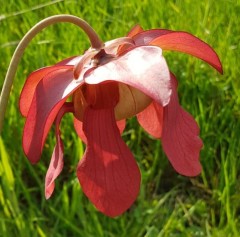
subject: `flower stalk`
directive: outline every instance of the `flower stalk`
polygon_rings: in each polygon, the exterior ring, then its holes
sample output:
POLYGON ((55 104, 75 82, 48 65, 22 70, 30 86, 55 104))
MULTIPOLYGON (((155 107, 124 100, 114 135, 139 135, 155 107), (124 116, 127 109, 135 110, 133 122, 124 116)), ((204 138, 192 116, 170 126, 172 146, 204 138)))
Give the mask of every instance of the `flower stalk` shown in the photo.
POLYGON ((78 26, 88 35, 92 48, 97 50, 102 48, 103 44, 97 34, 93 29, 87 22, 82 19, 72 15, 68 15, 62 14, 64 15, 56 15, 46 18, 38 23, 29 30, 22 39, 18 45, 14 53, 8 68, 4 82, 0 97, 0 135, 2 130, 4 118, 9 97, 13 83, 17 68, 20 60, 23 54, 25 49, 34 37, 42 30, 50 25, 57 23, 63 22, 67 22, 72 23, 78 26))

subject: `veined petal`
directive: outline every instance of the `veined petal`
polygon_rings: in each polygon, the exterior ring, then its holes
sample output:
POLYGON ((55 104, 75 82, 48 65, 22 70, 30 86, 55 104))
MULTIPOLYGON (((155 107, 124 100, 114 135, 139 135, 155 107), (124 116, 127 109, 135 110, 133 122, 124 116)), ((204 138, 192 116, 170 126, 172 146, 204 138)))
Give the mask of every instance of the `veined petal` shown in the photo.
POLYGON ((152 40, 149 44, 161 47, 164 50, 173 50, 185 53, 190 54, 198 58, 203 60, 209 64, 221 73, 223 73, 222 66, 218 56, 214 50, 209 45, 193 35, 186 32, 171 32, 173 33, 163 35, 156 38, 152 40))
POLYGON ((154 101, 147 107, 147 108, 137 115, 137 117, 138 121, 143 128, 152 136, 156 138, 160 138, 162 133, 163 119, 163 107, 154 101))
POLYGON ((83 125, 83 129, 87 138, 87 148, 83 157, 80 161, 77 170, 77 175, 83 190, 86 195, 100 211, 109 216, 112 217, 118 216, 128 209, 134 202, 139 192, 140 184, 140 172, 135 160, 129 149, 121 138, 119 131, 116 125, 113 108, 103 109, 92 109, 89 107, 85 110, 83 125))
POLYGON ((57 144, 56 145, 53 152, 48 170, 46 175, 45 182, 45 195, 46 199, 50 198, 54 190, 55 186, 55 180, 59 175, 61 172, 63 168, 64 163, 63 158, 63 153, 64 149, 62 139, 61 141, 59 126, 62 118, 65 113, 69 112, 73 112, 73 107, 72 103, 65 103, 60 110, 56 118, 55 122, 56 126, 55 131, 57 144))
POLYGON ((40 81, 46 76, 50 73, 53 73, 61 69, 69 69, 72 67, 68 66, 52 66, 48 67, 45 67, 35 71, 34 72, 30 74, 25 83, 20 96, 19 107, 20 105, 20 111, 23 116, 26 117, 28 113, 34 94, 36 88, 39 82, 40 81))
POLYGON ((163 106, 167 105, 169 101, 171 93, 170 77, 168 67, 164 58, 163 58, 161 49, 157 47, 149 46, 144 46, 140 47, 137 47, 129 51, 116 59, 111 61, 92 70, 87 74, 85 74, 85 82, 89 84, 97 84, 101 82, 108 81, 115 81, 124 83, 133 87, 141 91, 163 106))
MULTIPOLYGON (((87 139, 83 131, 83 123, 75 117, 74 118, 74 127, 76 131, 76 132, 79 137, 85 144, 87 143, 87 139)), ((117 126, 119 130, 120 134, 122 134, 125 128, 126 124, 126 120, 125 119, 123 120, 116 121, 117 126)))
POLYGON ((59 110, 62 106, 66 100, 68 96, 72 94, 83 82, 78 81, 73 78, 73 71, 72 67, 69 69, 60 69, 51 73, 47 74, 38 84, 36 88, 28 114, 26 120, 23 133, 23 148, 26 155, 31 162, 35 163, 39 160, 46 137, 51 126, 59 110))
POLYGON ((172 73, 171 78, 172 78, 173 90, 171 97, 170 103, 165 107, 163 109, 164 116, 163 120, 162 141, 163 148, 169 160, 177 172, 183 175, 188 176, 194 176, 198 175, 201 171, 201 165, 199 161, 199 154, 203 144, 199 136, 199 128, 196 122, 193 117, 182 108, 179 104, 177 93, 177 83, 176 79, 172 73))

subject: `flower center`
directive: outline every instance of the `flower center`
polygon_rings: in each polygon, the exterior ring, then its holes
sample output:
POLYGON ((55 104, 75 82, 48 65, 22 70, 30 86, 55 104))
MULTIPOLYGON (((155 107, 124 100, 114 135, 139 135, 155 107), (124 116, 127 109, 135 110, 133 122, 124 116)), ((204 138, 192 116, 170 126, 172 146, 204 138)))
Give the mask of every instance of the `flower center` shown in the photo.
POLYGON ((120 120, 132 117, 144 110, 152 101, 152 99, 144 94, 144 93, 134 88, 122 83, 114 82, 111 81, 95 85, 91 85, 85 84, 74 93, 73 98, 74 107, 75 113, 76 118, 83 122, 83 115, 85 110, 88 106, 94 109, 100 109, 113 108, 114 110, 116 120, 120 120))
MULTIPOLYGON (((110 108, 114 109, 115 116, 116 120, 120 120, 131 117, 144 110, 152 101, 152 99, 137 89, 126 84, 120 83, 115 81, 111 81, 111 78, 108 79, 110 80, 103 83, 95 84, 85 84, 78 89, 73 95, 73 99, 75 114, 76 118, 83 122, 83 115, 86 107, 90 107, 94 109, 103 109, 110 108)), ((97 67, 106 64, 111 61, 118 57, 113 46, 119 46, 119 42, 125 42, 129 43, 127 39, 119 39, 113 42, 109 43, 103 48, 97 51, 90 51, 86 53, 82 60, 76 65, 74 73, 76 79, 81 76, 81 72, 87 62, 91 65, 93 71, 95 67, 97 67)))

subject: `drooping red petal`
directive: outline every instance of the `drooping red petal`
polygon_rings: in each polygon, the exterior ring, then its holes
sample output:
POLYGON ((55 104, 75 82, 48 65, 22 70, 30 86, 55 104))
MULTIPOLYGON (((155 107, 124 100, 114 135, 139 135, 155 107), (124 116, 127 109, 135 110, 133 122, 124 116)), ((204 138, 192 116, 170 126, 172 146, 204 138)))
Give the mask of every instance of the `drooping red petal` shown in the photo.
POLYGON ((77 170, 77 175, 83 190, 86 195, 100 211, 109 216, 112 217, 118 216, 128 209, 134 202, 139 192, 140 184, 140 172, 132 153, 121 138, 119 131, 116 125, 113 108, 95 110, 87 107, 84 116, 83 128, 87 138, 87 148, 83 157, 80 161, 77 170))
POLYGON ((162 52, 159 47, 145 46, 134 48, 118 58, 100 66, 88 73, 85 77, 85 82, 89 84, 97 84, 101 82, 110 81, 115 81, 124 83, 133 87, 141 91, 156 101, 163 106, 168 104, 170 98, 171 92, 170 77, 168 67, 165 60, 162 56, 162 52))
POLYGON ((152 30, 148 30, 140 32, 139 33, 134 35, 133 38, 134 41, 137 46, 144 45, 148 45, 151 41, 160 36, 167 34, 174 32, 173 31, 165 29, 150 29, 152 30))
POLYGON ((173 91, 171 97, 170 103, 165 107, 163 111, 164 115, 163 119, 162 142, 163 148, 169 160, 177 172, 183 175, 188 176, 194 176, 198 175, 201 171, 201 165, 199 161, 199 154, 203 144, 199 136, 199 128, 196 122, 192 116, 182 108, 179 104, 177 93, 177 82, 175 76, 171 75, 173 87, 173 91))
POLYGON ((61 69, 52 72, 46 75, 38 84, 36 88, 28 114, 26 120, 23 133, 23 148, 26 155, 31 162, 35 163, 39 160, 46 137, 51 126, 59 110, 62 106, 66 100, 68 96, 72 94, 78 87, 82 85, 83 81, 78 81, 73 79, 73 71, 72 67, 69 69, 61 69))
POLYGON ((147 107, 147 108, 137 115, 137 117, 138 121, 143 128, 152 136, 156 138, 160 138, 162 133, 163 119, 163 107, 158 104, 154 101, 147 107))
POLYGON ((156 38, 152 40, 149 44, 161 47, 164 50, 173 50, 189 54, 194 56, 203 60, 212 66, 221 73, 223 73, 222 66, 218 56, 214 50, 209 45, 193 35, 186 32, 171 32, 173 33, 163 35, 156 38))
POLYGON ((54 190, 55 186, 55 179, 58 177, 62 170, 64 165, 63 156, 64 149, 62 139, 61 141, 59 126, 63 115, 67 112, 73 112, 73 107, 72 103, 65 103, 61 109, 60 110, 56 118, 55 124, 56 124, 55 132, 56 136, 56 141, 57 143, 55 147, 53 152, 48 170, 45 179, 45 195, 46 199, 50 198, 54 190))
POLYGON ((55 179, 58 177, 62 170, 64 165, 63 156, 63 154, 64 150, 62 141, 60 137, 60 135, 59 133, 56 137, 57 139, 57 143, 55 147, 52 155, 50 164, 45 178, 45 198, 48 199, 50 198, 55 188, 55 179))
POLYGON ((60 69, 68 69, 72 67, 68 66, 51 66, 49 67, 42 68, 38 70, 37 70, 30 74, 25 83, 20 96, 19 107, 20 105, 20 111, 23 116, 26 117, 28 113, 34 94, 36 88, 40 80, 41 80, 50 73, 54 73, 54 71, 58 71, 60 69))
MULTIPOLYGON (((74 127, 77 133, 77 134, 82 141, 86 144, 87 143, 87 139, 83 131, 83 123, 81 121, 74 117, 74 127)), ((119 130, 120 134, 122 134, 124 130, 126 125, 126 121, 124 120, 119 120, 121 121, 116 121, 117 126, 119 130)))

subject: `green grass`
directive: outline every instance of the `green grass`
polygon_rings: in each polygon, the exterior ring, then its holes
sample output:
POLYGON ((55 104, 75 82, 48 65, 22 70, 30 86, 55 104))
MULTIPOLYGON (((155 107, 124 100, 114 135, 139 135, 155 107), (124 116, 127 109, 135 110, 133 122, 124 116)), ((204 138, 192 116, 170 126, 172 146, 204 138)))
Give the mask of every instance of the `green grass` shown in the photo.
POLYGON ((84 147, 74 132, 70 115, 63 119, 62 129, 65 147, 65 167, 62 175, 58 178, 54 195, 48 202, 44 197, 44 178, 55 142, 53 132, 49 135, 41 160, 37 165, 33 166, 26 160, 21 147, 21 136, 24 120, 20 115, 18 108, 19 93, 28 74, 38 68, 49 65, 69 56, 80 54, 89 47, 89 43, 83 32, 76 27, 66 23, 49 27, 37 36, 28 47, 19 65, 8 107, 0 144, 0 236, 7 237, 17 236, 22 237, 60 237, 64 236, 103 237, 179 237, 197 236, 236 237, 240 236, 240 181, 240 78, 239 62, 240 46, 239 21, 240 3, 236 0, 205 1, 185 0, 168 1, 158 0, 133 0, 129 1, 121 0, 96 1, 70 0, 61 1, 33 0, 24 1, 9 0, 1 1, 0 14, 0 88, 3 82, 9 62, 18 42, 29 29, 40 20, 51 15, 63 13, 76 15, 88 21, 105 41, 125 35, 133 25, 140 23, 145 29, 154 28, 166 28, 191 32, 213 46, 221 58, 224 69, 224 76, 219 74, 206 64, 189 56, 178 53, 165 53, 170 68, 176 74, 179 81, 179 94, 182 106, 193 114, 200 126, 204 147, 201 152, 202 174, 198 177, 191 179, 178 175, 168 162, 162 150, 160 142, 149 137, 138 125, 135 119, 129 120, 123 137, 136 157, 142 173, 142 183, 140 193, 137 200, 130 210, 118 218, 111 219, 98 212, 83 194, 76 178, 75 168, 84 151, 84 147))

